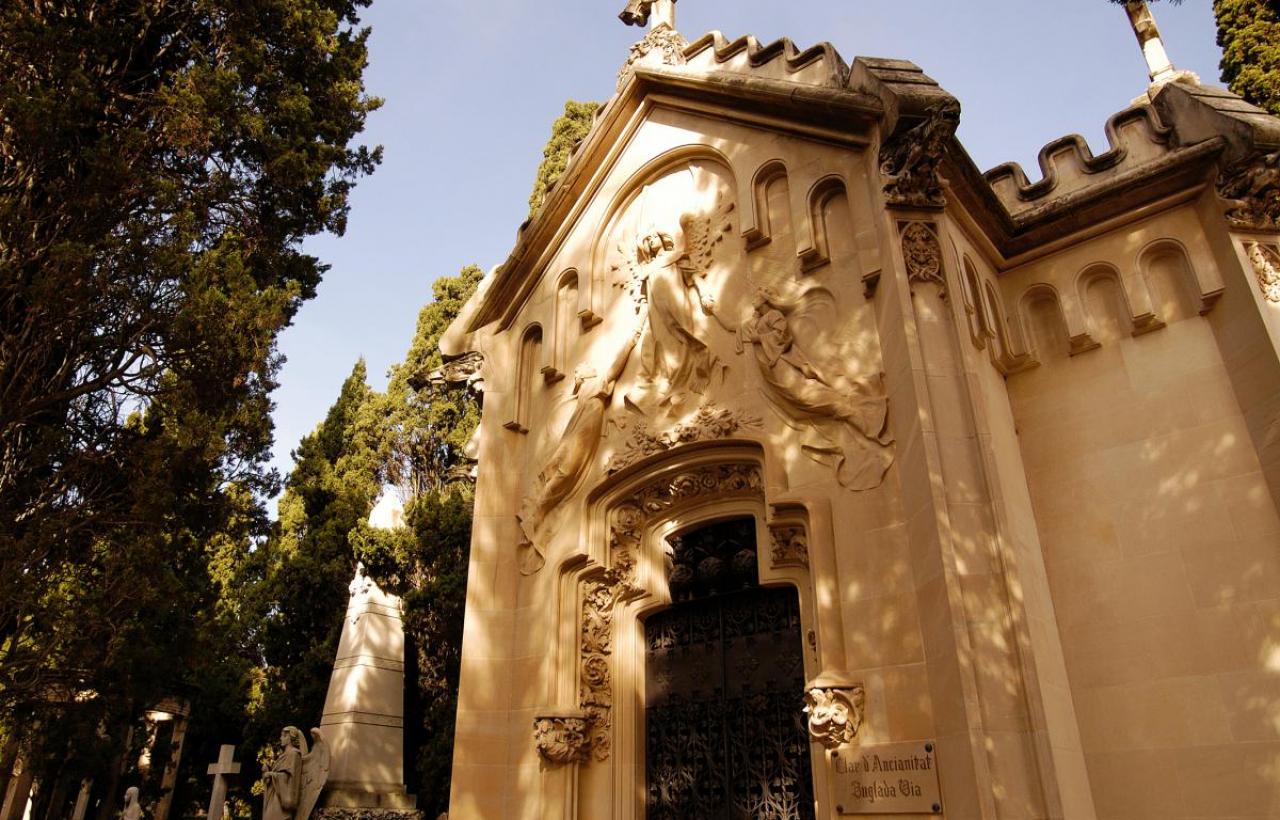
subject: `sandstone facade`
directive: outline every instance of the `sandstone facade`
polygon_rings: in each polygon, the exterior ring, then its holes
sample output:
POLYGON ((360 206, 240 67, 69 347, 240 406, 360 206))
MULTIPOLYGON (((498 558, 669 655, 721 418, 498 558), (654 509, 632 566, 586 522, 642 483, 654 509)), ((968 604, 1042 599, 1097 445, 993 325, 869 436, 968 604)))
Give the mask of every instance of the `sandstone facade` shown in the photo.
POLYGON ((611 98, 540 212, 522 230, 510 259, 489 276, 443 342, 458 374, 482 381, 485 393, 450 816, 458 818, 636 818, 645 816, 645 622, 672 601, 672 537, 714 520, 754 520, 760 585, 797 590, 804 684, 795 693, 797 719, 807 719, 816 817, 847 815, 838 752, 917 742, 935 747, 941 815, 952 818, 1247 818, 1280 816, 1280 198, 1280 122, 1224 92, 1180 78, 1109 121, 1110 149, 1095 156, 1078 136, 1046 145, 1036 183, 1014 164, 980 174, 954 136, 960 105, 911 62, 858 58, 850 66, 827 44, 805 50, 710 34, 690 44, 661 24, 636 47, 611 98))

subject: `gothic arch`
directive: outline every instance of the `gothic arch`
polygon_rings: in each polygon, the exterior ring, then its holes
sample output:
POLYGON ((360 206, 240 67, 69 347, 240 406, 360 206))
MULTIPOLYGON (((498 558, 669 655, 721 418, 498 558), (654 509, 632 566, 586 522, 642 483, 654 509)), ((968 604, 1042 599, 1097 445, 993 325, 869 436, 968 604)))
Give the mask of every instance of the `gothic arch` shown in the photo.
MULTIPOLYGON (((667 543, 670 536, 714 521, 751 516, 755 522, 760 586, 794 586, 800 598, 806 690, 861 690, 848 679, 836 577, 834 531, 826 504, 789 495, 780 467, 768 464, 760 447, 753 442, 724 440, 689 444, 636 463, 605 480, 588 498, 583 533, 587 553, 566 559, 559 567, 558 652, 557 675, 553 696, 557 705, 546 709, 541 721, 575 721, 581 735, 578 751, 566 759, 578 772, 564 783, 572 806, 609 801, 610 817, 635 818, 643 815, 641 772, 627 760, 644 759, 641 729, 643 694, 643 618, 671 604, 667 543), (619 748, 630 748, 637 754, 613 754, 619 748)), ((827 790, 820 738, 810 737, 815 793, 822 802, 827 790)), ((551 762, 539 733, 539 750, 545 762, 551 762)))
POLYGON ((737 178, 728 157, 709 145, 691 144, 675 148, 649 161, 629 177, 620 187, 605 212, 591 246, 591 276, 580 278, 579 285, 581 303, 590 307, 585 311, 593 317, 603 317, 609 288, 608 255, 616 249, 611 242, 622 220, 649 184, 656 182, 682 166, 702 162, 717 167, 725 176, 729 195, 736 201, 738 194, 737 178))

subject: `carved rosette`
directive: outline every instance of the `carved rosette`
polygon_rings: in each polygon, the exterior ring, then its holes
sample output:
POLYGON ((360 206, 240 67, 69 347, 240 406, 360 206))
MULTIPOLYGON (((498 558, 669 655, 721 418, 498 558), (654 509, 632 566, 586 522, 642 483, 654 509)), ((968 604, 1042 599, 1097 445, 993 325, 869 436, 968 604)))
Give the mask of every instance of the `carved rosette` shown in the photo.
POLYGON ((909 281, 913 283, 935 283, 941 290, 941 295, 946 296, 946 283, 942 268, 942 257, 937 235, 929 223, 914 221, 902 224, 902 251, 907 270, 909 281))
POLYGON ((1222 171, 1217 182, 1217 191, 1224 204, 1226 218, 1233 226, 1247 229, 1274 230, 1280 227, 1280 151, 1268 154, 1257 154, 1222 171))
POLYGON ((618 77, 617 89, 621 89, 634 72, 635 66, 639 64, 651 64, 675 66, 685 65, 687 61, 684 55, 684 50, 690 43, 670 25, 661 24, 648 31, 645 37, 631 46, 630 53, 618 77))
POLYGON ((774 567, 784 567, 791 566, 808 567, 809 561, 807 538, 803 526, 796 524, 770 525, 770 533, 772 545, 771 556, 774 567))
POLYGON ((1257 242, 1246 243, 1245 249, 1263 295, 1266 300, 1273 303, 1280 303, 1280 248, 1274 245, 1269 245, 1257 242))
POLYGON ((946 205, 945 188, 946 183, 941 175, 940 168, 949 143, 959 123, 960 104, 952 98, 947 98, 930 108, 922 122, 885 143, 879 156, 883 181, 883 190, 887 203, 891 206, 926 208, 940 208, 946 205))
POLYGON ((670 450, 682 444, 724 438, 734 435, 747 428, 758 428, 762 422, 759 418, 742 412, 703 406, 691 420, 677 424, 669 430, 656 434, 650 433, 645 422, 639 419, 635 424, 631 435, 619 451, 610 459, 607 469, 607 474, 613 474, 649 456, 670 450))
POLYGON ((808 715, 808 728, 811 741, 821 743, 826 749, 835 749, 853 740, 862 724, 865 702, 865 690, 860 684, 847 687, 811 688, 805 695, 805 711, 808 715))
POLYGON ((759 496, 763 494, 763 476, 758 465, 742 463, 714 465, 692 469, 643 485, 613 509, 610 525, 611 567, 584 582, 580 632, 579 706, 589 724, 587 740, 593 757, 600 761, 607 760, 611 750, 612 706, 611 666, 613 617, 618 602, 642 592, 635 584, 637 551, 645 528, 653 519, 682 501, 705 497, 759 496))
POLYGON ((534 740, 539 755, 550 764, 561 765, 579 761, 586 757, 591 723, 586 716, 543 716, 535 719, 534 726, 534 740))

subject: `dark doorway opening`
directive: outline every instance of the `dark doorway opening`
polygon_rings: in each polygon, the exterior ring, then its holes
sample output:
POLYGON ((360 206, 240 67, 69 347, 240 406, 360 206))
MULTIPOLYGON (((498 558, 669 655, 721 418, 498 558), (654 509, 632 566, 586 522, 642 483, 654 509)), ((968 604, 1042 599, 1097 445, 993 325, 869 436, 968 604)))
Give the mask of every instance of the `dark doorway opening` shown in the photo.
POLYGON ((763 588, 759 586, 753 518, 719 522, 673 537, 672 606, 647 618, 645 625, 646 816, 651 820, 807 820, 814 817, 809 745, 803 712, 804 671, 798 595, 793 587, 763 588))

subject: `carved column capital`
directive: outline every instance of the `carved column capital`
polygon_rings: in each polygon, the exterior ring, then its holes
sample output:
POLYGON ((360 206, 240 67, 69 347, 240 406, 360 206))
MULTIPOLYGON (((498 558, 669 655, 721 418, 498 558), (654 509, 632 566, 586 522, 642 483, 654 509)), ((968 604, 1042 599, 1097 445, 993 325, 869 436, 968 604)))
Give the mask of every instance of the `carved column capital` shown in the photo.
POLYGON ((803 525, 796 523, 771 524, 769 530, 771 538, 771 556, 774 567, 795 566, 808 567, 809 563, 808 540, 803 525))
POLYGON ((534 740, 539 755, 550 764, 560 765, 575 762, 585 759, 589 744, 590 720, 584 715, 547 715, 534 718, 534 740))
POLYGON ((861 684, 855 684, 848 687, 813 687, 805 693, 805 711, 808 715, 808 728, 811 742, 820 742, 826 749, 835 749, 852 741, 862 724, 866 692, 861 684))

